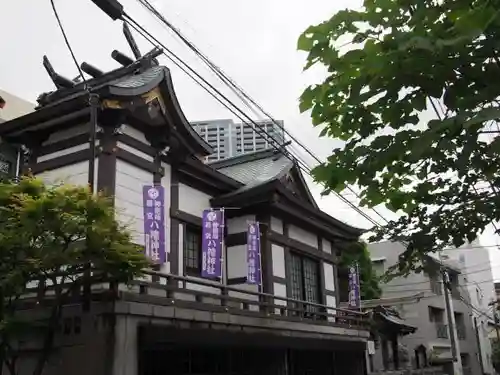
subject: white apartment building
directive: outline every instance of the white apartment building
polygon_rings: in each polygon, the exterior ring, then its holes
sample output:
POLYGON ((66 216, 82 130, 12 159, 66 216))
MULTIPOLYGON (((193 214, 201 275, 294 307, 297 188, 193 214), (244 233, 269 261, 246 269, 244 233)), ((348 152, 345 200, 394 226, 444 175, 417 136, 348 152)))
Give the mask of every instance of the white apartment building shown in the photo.
MULTIPOLYGON (((34 111, 35 105, 27 101, 5 91, 0 89, 0 124, 22 116, 34 111)), ((13 146, 0 140, 0 175, 11 175, 17 173, 19 162, 17 150, 12 147, 13 146)))
POLYGON ((255 124, 243 123, 236 123, 230 119, 221 119, 196 122, 190 123, 193 127, 202 138, 213 148, 214 152, 207 157, 207 161, 213 161, 220 160, 239 155, 263 150, 274 147, 278 144, 284 144, 284 128, 283 121, 278 120, 275 124, 272 120, 262 121, 255 121, 255 124))
POLYGON ((35 106, 34 104, 27 101, 7 92, 0 89, 0 102, 4 102, 3 109, 0 105, 0 123, 11 120, 31 112, 34 110, 35 106))
POLYGON ((493 277, 488 249, 481 246, 479 242, 477 241, 458 248, 445 250, 443 253, 448 259, 459 262, 463 271, 464 281, 462 288, 466 290, 470 297, 470 302, 472 306, 472 324, 477 333, 477 337, 480 348, 479 360, 482 366, 483 373, 487 374, 491 374, 495 373, 493 368, 491 359, 492 353, 491 343, 489 337, 488 317, 493 318, 492 307, 487 305, 496 298, 493 277))

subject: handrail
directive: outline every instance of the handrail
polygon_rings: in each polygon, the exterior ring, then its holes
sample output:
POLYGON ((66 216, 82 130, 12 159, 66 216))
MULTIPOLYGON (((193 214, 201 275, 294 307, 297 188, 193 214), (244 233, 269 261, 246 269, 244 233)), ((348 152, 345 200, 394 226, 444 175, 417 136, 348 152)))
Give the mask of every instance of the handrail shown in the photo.
POLYGON ((353 316, 359 316, 363 318, 367 317, 367 313, 334 307, 307 301, 299 300, 287 297, 278 296, 273 294, 251 291, 230 286, 226 286, 219 283, 193 277, 169 274, 151 270, 146 270, 145 274, 153 276, 163 277, 169 279, 190 282, 200 285, 222 289, 251 295, 271 298, 293 303, 306 304, 313 307, 324 308, 346 313, 353 316))
MULTIPOLYGON (((160 289, 166 292, 167 301, 174 303, 183 299, 180 295, 184 294, 193 295, 196 301, 209 305, 215 302, 204 302, 202 298, 209 298, 219 300, 221 306, 236 312, 235 308, 253 314, 251 306, 257 307, 257 311, 263 312, 268 315, 276 315, 279 320, 288 317, 310 318, 315 321, 324 320, 335 324, 363 327, 367 326, 370 314, 302 300, 244 289, 232 286, 223 285, 218 282, 201 278, 177 275, 146 269, 141 276, 129 282, 128 285, 139 287, 138 295, 148 294, 152 296, 162 298, 160 295, 150 294, 150 290, 160 289), (186 286, 187 283, 217 289, 219 293, 193 289, 186 286), (229 292, 234 292, 244 296, 229 295, 229 292), (258 297, 254 299, 247 298, 250 296, 258 297), (143 276, 149 276, 146 280, 143 276), (235 303, 241 306, 235 307, 235 303), (185 284, 181 287, 179 283, 185 284), (165 282, 160 282, 161 278, 165 282)), ((47 293, 55 287, 44 283, 47 277, 52 278, 56 273, 44 277, 36 278, 32 281, 38 281, 38 284, 27 288, 26 302, 35 297, 40 302, 51 295, 47 293), (29 297, 30 292, 36 294, 36 296, 29 297)), ((110 283, 105 289, 109 289, 116 298, 136 298, 126 291, 119 291, 117 283, 112 279, 104 277, 91 284, 110 283)), ((61 286, 66 289, 71 287, 72 283, 68 282, 61 286)))

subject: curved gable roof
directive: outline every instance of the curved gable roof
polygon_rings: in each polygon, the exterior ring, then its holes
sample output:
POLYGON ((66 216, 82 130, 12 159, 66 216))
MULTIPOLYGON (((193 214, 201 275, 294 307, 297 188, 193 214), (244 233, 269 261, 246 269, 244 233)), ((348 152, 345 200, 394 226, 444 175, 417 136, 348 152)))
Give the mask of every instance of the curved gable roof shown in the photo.
MULTIPOLYGON (((173 85, 169 69, 163 66, 154 66, 144 69, 141 64, 133 64, 124 68, 120 68, 96 78, 86 81, 91 91, 96 93, 103 99, 119 100, 140 97, 159 87, 168 117, 172 120, 172 125, 189 143, 194 152, 203 156, 211 154, 213 150, 210 145, 199 136, 187 120, 179 104, 173 85)), ((73 87, 60 89, 40 96, 39 101, 40 105, 36 111, 25 116, 20 117, 2 125, 0 129, 0 134, 4 135, 12 131, 18 132, 23 129, 50 119, 59 108, 67 107, 68 103, 78 101, 80 108, 88 105, 85 100, 87 93, 82 82, 73 87)))

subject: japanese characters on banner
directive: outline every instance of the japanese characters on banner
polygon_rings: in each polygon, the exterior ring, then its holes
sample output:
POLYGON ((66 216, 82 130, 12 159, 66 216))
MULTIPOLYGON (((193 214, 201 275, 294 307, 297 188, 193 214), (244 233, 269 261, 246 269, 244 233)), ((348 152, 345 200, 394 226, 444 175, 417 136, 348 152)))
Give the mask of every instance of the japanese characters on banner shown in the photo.
POLYGON ((349 266, 349 292, 348 307, 351 309, 361 309, 360 287, 359 274, 359 269, 357 263, 349 266))
POLYGON ((157 186, 147 185, 143 187, 143 201, 144 223, 145 255, 158 264, 162 264, 166 262, 165 235, 165 195, 163 186, 157 186))
POLYGON ((209 278, 222 278, 222 270, 221 263, 223 242, 224 228, 224 211, 219 209, 217 210, 204 210, 202 218, 202 277, 209 278))
POLYGON ((261 254, 260 245, 260 232, 259 223, 249 223, 247 231, 247 283, 250 284, 261 285, 261 262, 260 258, 261 254))

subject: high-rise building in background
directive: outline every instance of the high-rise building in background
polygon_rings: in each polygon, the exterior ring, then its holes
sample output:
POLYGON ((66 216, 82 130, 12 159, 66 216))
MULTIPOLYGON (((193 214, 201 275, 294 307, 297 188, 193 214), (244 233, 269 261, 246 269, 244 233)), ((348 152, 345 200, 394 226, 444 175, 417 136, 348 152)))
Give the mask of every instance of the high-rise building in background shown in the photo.
POLYGON ((0 89, 0 123, 16 118, 31 112, 34 110, 35 106, 34 104, 27 101, 9 93, 0 89))
POLYGON ((208 161, 212 161, 224 159, 246 153, 258 151, 276 146, 276 143, 281 144, 285 142, 283 121, 276 121, 276 123, 270 120, 264 121, 255 121, 255 124, 243 123, 236 123, 230 119, 221 119, 196 122, 192 123, 193 127, 203 139, 213 147, 214 153, 207 158, 208 161))
MULTIPOLYGON (((34 111, 35 105, 14 95, 0 89, 0 124, 4 122, 8 121, 27 114, 34 111)), ((0 141, 0 177, 17 175, 20 164, 18 149, 14 147, 11 144, 0 141)))

